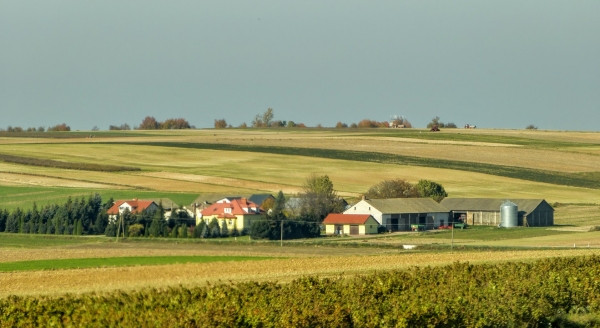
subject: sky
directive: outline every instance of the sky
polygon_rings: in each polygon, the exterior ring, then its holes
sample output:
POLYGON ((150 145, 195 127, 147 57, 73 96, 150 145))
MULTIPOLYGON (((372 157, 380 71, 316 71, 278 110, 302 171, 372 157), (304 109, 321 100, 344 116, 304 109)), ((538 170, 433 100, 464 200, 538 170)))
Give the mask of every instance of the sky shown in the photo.
POLYGON ((319 0, 285 1, 278 0, 250 1, 207 0, 197 1, 111 0, 95 1, 0 0, 0 126, 49 126, 65 122, 73 129, 88 130, 95 126, 104 131, 110 125, 138 125, 148 115, 160 120, 182 117, 197 127, 212 127, 215 119, 224 118, 232 126, 251 122, 255 115, 273 107, 276 120, 302 122, 309 126, 333 126, 339 121, 350 124, 366 118, 379 121, 389 120, 391 115, 403 116, 416 127, 424 127, 433 117, 462 126, 468 123, 484 128, 522 129, 531 123, 542 129, 599 131, 600 107, 600 1, 507 0, 499 1, 393 1, 319 0))

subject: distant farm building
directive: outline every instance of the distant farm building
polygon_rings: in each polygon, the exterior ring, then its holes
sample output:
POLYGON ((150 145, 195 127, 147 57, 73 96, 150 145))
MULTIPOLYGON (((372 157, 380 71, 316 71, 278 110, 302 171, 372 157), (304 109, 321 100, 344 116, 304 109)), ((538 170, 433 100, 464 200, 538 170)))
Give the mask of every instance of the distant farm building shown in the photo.
POLYGON ((348 208, 343 214, 370 214, 377 222, 385 227, 390 231, 411 231, 414 225, 426 229, 433 229, 448 224, 449 213, 447 209, 430 198, 395 198, 391 199, 364 199, 348 208))
POLYGON ((331 235, 335 234, 337 235, 341 234, 354 235, 377 234, 379 224, 370 214, 330 214, 324 219, 323 224, 326 228, 326 234, 331 235))
MULTIPOLYGON (((500 208, 506 200, 502 199, 480 198, 446 198, 439 203, 448 209, 455 222, 463 222, 472 225, 488 225, 497 226, 501 224, 500 208)), ((542 226, 550 226, 554 225, 554 208, 543 199, 511 199, 510 201, 518 206, 518 225, 531 227, 542 226)))
POLYGON ((116 220, 119 215, 126 211, 128 211, 133 214, 137 214, 141 213, 145 211, 155 211, 158 209, 158 205, 152 200, 139 200, 136 198, 132 200, 117 200, 111 208, 107 210, 110 222, 116 220))

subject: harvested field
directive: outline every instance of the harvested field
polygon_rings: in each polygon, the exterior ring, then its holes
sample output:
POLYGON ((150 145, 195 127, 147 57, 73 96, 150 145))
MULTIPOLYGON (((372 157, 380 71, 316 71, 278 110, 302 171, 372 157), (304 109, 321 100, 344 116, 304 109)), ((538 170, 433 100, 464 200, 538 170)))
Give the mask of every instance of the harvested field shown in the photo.
POLYGON ((55 295, 67 293, 80 293, 96 291, 133 290, 150 286, 157 288, 182 285, 187 286, 196 286, 218 281, 227 282, 278 280, 284 282, 306 275, 318 275, 322 276, 359 274, 379 270, 404 269, 413 266, 441 265, 450 264, 456 261, 468 261, 472 263, 486 263, 506 261, 530 261, 542 258, 571 256, 587 254, 599 254, 600 250, 579 250, 524 251, 456 253, 452 254, 408 253, 393 255, 363 256, 350 257, 346 256, 336 256, 312 258, 299 258, 266 260, 262 261, 195 264, 183 264, 160 266, 126 267, 48 271, 0 273, 0 285, 5 286, 0 293, 0 297, 11 295, 55 295))
POLYGON ((65 187, 79 188, 100 189, 110 188, 111 189, 121 189, 121 186, 99 183, 94 182, 80 181, 57 177, 53 177, 36 175, 20 174, 5 172, 0 172, 0 185, 11 186, 42 186, 65 187))

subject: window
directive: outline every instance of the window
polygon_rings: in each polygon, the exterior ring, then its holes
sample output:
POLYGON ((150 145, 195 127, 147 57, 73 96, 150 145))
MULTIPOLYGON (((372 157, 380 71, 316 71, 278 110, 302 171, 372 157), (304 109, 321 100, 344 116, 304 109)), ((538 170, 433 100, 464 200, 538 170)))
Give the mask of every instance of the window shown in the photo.
POLYGON ((371 207, 369 207, 368 210, 371 211, 371 207))
POLYGON ((356 207, 354 207, 355 212, 356 211, 356 207))
POLYGON ((230 220, 232 219, 228 220, 228 224, 231 225, 232 225, 232 220, 230 220))

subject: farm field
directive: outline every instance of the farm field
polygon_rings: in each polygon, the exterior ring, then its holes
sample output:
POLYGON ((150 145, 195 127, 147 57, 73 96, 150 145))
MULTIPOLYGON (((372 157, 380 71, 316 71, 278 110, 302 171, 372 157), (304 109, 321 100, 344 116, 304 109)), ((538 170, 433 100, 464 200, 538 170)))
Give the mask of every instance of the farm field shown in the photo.
POLYGON ((600 133, 496 130, 445 130, 440 133, 430 133, 424 130, 349 130, 317 129, 275 130, 229 129, 223 130, 102 132, 89 139, 90 133, 64 133, 55 138, 33 138, 26 134, 13 137, 3 134, 0 138, 0 154, 36 160, 35 166, 0 160, 0 209, 29 208, 34 204, 62 203, 69 197, 80 197, 99 192, 103 199, 143 198, 168 198, 180 205, 188 205, 200 195, 212 193, 246 194, 283 191, 288 197, 300 191, 305 178, 312 173, 329 176, 339 194, 350 201, 355 200, 371 186, 384 179, 405 178, 413 183, 425 178, 441 183, 451 197, 544 198, 551 204, 556 203, 556 226, 552 228, 501 230, 488 227, 455 231, 455 252, 449 252, 450 233, 446 231, 434 234, 389 234, 368 238, 326 238, 285 242, 284 248, 270 242, 258 243, 244 239, 203 242, 130 240, 119 244, 106 237, 43 237, 0 234, 0 265, 29 265, 25 261, 37 261, 38 268, 57 260, 54 270, 13 271, 0 273, 1 295, 60 295, 64 293, 110 292, 116 290, 136 290, 147 287, 199 286, 216 282, 276 281, 284 283, 307 275, 330 276, 349 276, 377 271, 404 270, 412 266, 441 266, 459 261, 490 263, 592 254, 600 253, 600 232, 588 232, 595 226, 600 226, 599 206, 600 192, 600 133), (238 261, 199 263, 167 263, 158 259, 203 256, 230 257, 260 257, 261 261, 238 261), (399 250, 403 244, 424 245, 414 251, 399 250), (141 266, 126 258, 151 258, 141 266), (128 167, 128 171, 103 170, 107 168, 128 167), (86 267, 72 268, 78 263, 92 263, 86 267), (54 160, 68 163, 59 167, 54 160))
MULTIPOLYGON (((182 285, 190 287, 219 282, 270 281, 287 282, 306 275, 331 276, 347 276, 378 271, 405 269, 415 266, 437 266, 451 264, 457 261, 467 261, 471 263, 496 263, 510 261, 531 261, 538 259, 582 255, 600 254, 600 249, 523 249, 475 251, 405 251, 395 247, 331 247, 320 245, 298 245, 288 244, 284 247, 269 243, 254 245, 250 244, 188 243, 140 241, 116 244, 106 239, 89 242, 73 243, 71 239, 85 239, 86 237, 66 238, 65 244, 59 245, 55 240, 46 245, 47 238, 37 242, 37 247, 19 248, 14 247, 25 240, 15 240, 12 247, 0 247, 0 267, 21 267, 35 263, 49 265, 43 268, 51 269, 51 259, 62 259, 55 262, 54 270, 45 270, 0 272, 0 282, 3 286, 0 297, 11 295, 59 295, 65 293, 107 292, 115 290, 135 290, 146 287, 164 288, 182 285), (228 260, 200 263, 165 263, 164 258, 170 256, 175 260, 182 257, 218 257, 228 260), (65 259, 72 267, 78 263, 95 263, 86 268, 64 268, 65 259), (132 260, 128 266, 123 260, 145 257, 144 265, 132 260), (241 257, 261 258, 260 260, 242 261, 241 257), (111 257, 112 262, 99 260, 111 257)), ((2 235, 8 239, 22 237, 2 235)))
MULTIPOLYGON (((0 154, 76 163, 122 166, 141 169, 133 172, 98 172, 0 162, 0 194, 9 194, 15 187, 60 189, 50 194, 67 196, 66 189, 73 189, 75 195, 85 190, 128 195, 144 192, 177 194, 226 193, 252 193, 284 191, 288 195, 298 192, 306 176, 312 173, 329 175, 340 195, 350 199, 355 198, 374 184, 386 178, 405 178, 413 182, 424 178, 442 183, 451 197, 545 198, 551 203, 595 204, 600 197, 600 189, 593 188, 600 177, 599 168, 600 134, 579 132, 446 129, 438 134, 416 129, 399 130, 383 129, 350 130, 346 129, 304 129, 285 130, 228 129, 224 130, 159 131, 102 132, 92 139, 86 134, 60 134, 72 137, 48 138, 8 137, 0 138, 0 154), (369 154, 400 156, 373 160, 369 154), (355 153, 327 153, 329 151, 351 151, 355 153), (311 157, 311 149, 320 155, 311 157)), ((32 202, 25 199, 2 197, 0 207, 30 207, 32 202)), ((183 196, 186 202, 195 198, 183 196)))

